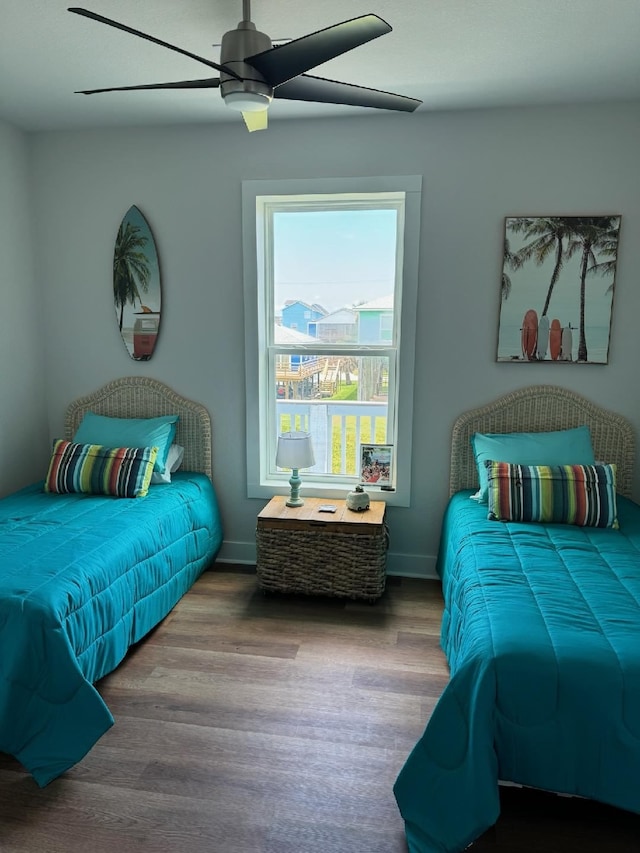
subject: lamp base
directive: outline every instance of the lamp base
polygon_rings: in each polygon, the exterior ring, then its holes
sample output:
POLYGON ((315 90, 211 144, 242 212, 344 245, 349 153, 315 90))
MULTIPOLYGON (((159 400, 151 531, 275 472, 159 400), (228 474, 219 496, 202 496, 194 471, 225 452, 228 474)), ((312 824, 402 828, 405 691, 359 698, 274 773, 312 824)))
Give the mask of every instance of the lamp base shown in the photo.
POLYGON ((286 502, 286 506, 293 507, 299 507, 304 505, 303 499, 299 497, 299 492, 301 481, 298 468, 292 468, 292 475, 289 481, 291 489, 289 498, 286 502))
POLYGON ((296 501, 290 498, 286 502, 286 506, 291 507, 300 507, 304 505, 304 500, 300 498, 299 497, 296 501))

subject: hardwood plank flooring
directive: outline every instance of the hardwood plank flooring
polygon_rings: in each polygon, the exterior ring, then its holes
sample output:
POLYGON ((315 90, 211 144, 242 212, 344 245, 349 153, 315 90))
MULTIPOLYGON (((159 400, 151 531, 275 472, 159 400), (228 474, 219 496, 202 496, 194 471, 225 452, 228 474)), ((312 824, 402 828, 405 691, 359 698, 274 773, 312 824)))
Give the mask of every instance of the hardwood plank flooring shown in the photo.
MULTIPOLYGON (((385 596, 376 604, 295 596, 263 596, 257 589, 255 573, 220 564, 204 574, 168 617, 98 687, 117 722, 78 765, 42 790, 14 759, 0 754, 0 853, 338 853, 406 853, 403 825, 391 790, 397 774, 420 734, 449 676, 439 642, 442 602, 437 582, 390 578, 385 596)), ((497 825, 473 845, 481 853, 532 853, 536 851, 640 851, 640 817, 595 804, 512 789, 503 792, 503 812, 497 825)))

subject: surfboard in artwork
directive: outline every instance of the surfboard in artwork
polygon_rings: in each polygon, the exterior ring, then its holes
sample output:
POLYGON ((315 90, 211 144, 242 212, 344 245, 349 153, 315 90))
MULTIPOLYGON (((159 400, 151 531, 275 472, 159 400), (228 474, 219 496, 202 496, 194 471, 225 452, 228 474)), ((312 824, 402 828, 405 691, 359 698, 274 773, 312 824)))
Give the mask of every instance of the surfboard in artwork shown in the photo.
POLYGON ((532 309, 528 309, 524 315, 521 334, 521 343, 523 358, 526 360, 532 360, 536 349, 538 325, 538 319, 537 312, 532 309))
POLYGON ((551 359, 555 361, 559 359, 561 351, 562 335, 562 328, 559 319, 555 318, 551 321, 549 337, 549 344, 551 359))
POLYGON ((538 323, 537 338, 536 353, 538 360, 544 360, 546 357, 549 344, 549 321, 547 315, 542 315, 539 319, 538 323))
POLYGON ((155 242, 150 226, 139 208, 134 205, 130 207, 123 218, 118 230, 114 249, 113 270, 113 288, 116 319, 123 342, 131 358, 137 361, 145 361, 151 358, 156 345, 160 327, 162 298, 159 261, 155 242))

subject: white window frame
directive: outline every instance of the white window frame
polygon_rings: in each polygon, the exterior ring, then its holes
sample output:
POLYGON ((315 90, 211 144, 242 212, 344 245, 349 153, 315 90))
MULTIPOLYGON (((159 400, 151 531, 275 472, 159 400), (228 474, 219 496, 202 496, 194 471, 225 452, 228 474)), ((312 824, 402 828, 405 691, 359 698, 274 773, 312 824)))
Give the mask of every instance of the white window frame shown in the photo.
MULTIPOLYGON (((316 196, 326 194, 353 196, 375 193, 404 193, 403 243, 398 247, 402 262, 402 294, 400 306, 394 312, 395 338, 398 347, 397 362, 398 376, 396 400, 389 399, 388 417, 394 419, 395 435, 396 490, 392 492, 375 491, 374 498, 385 500, 389 505, 410 506, 414 369, 422 176, 389 176, 384 177, 299 179, 243 181, 242 186, 243 266, 245 312, 245 337, 247 484, 247 497, 268 499, 275 494, 289 494, 288 474, 270 475, 267 460, 275 457, 275 433, 272 448, 269 437, 274 427, 270 419, 275 397, 269 378, 269 345, 274 323, 273 306, 265 304, 264 267, 270 267, 269 249, 265 237, 261 198, 286 199, 295 196, 316 196)), ((340 484, 302 473, 304 495, 339 498, 354 487, 358 477, 345 477, 340 484)), ((379 352, 374 348, 363 346, 369 355, 388 355, 383 346, 379 352)), ((326 352, 326 344, 318 348, 326 352)))

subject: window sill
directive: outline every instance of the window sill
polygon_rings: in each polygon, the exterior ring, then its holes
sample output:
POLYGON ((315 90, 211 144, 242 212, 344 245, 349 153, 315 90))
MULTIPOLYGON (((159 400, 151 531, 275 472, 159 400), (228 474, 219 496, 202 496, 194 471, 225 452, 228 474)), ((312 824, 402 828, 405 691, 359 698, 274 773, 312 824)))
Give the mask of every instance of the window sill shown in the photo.
MULTIPOLYGON (((348 493, 355 488, 356 483, 337 486, 332 484, 312 483, 305 483, 303 477, 300 491, 301 497, 315 497, 323 499, 345 499, 348 493)), ((256 498, 270 499, 275 495, 287 495, 291 492, 289 484, 274 480, 261 483, 248 483, 248 498, 256 498)), ((372 500, 385 502, 390 506, 399 506, 406 507, 410 506, 409 494, 400 489, 392 491, 366 486, 365 489, 372 500)))

